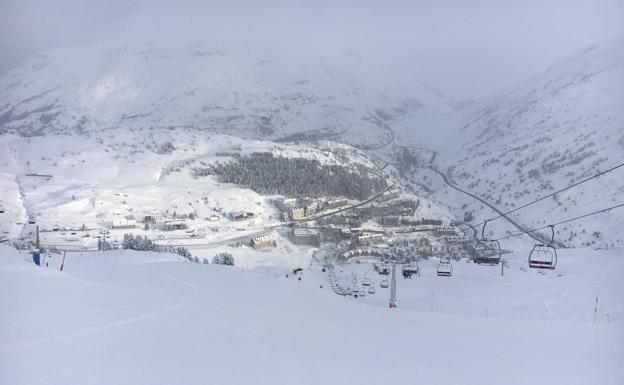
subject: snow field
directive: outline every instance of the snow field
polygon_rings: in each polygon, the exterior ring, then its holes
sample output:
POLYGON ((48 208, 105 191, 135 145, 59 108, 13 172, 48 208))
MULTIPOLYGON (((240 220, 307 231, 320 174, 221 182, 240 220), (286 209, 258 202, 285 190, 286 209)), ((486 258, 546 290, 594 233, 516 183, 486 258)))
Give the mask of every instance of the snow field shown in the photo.
MULTIPOLYGON (((174 256, 126 251, 72 255, 62 273, 52 268, 38 268, 27 262, 28 256, 3 246, 0 250, 0 304, 12 314, 0 320, 0 371, 3 383, 53 384, 70 383, 101 384, 169 383, 342 384, 411 384, 415 381, 434 384, 555 384, 617 384, 623 375, 621 342, 624 332, 622 318, 591 324, 591 317, 575 317, 588 309, 586 290, 599 289, 601 301, 615 313, 622 307, 620 276, 624 267, 615 252, 572 251, 560 265, 564 275, 524 272, 510 259, 511 266, 502 281, 490 269, 456 262, 456 274, 450 278, 434 277, 432 261, 421 264, 421 276, 405 281, 399 278, 399 309, 389 310, 379 287, 376 296, 355 299, 339 297, 317 284, 325 278, 316 266, 305 270, 300 284, 292 274, 287 277, 262 268, 247 272, 234 268, 178 262, 174 256), (526 314, 497 311, 514 303, 523 304, 531 298, 542 305, 561 294, 552 290, 568 290, 567 296, 554 305, 557 316, 546 316, 539 307, 525 306, 526 314), (591 270, 585 267, 588 253, 597 262, 591 270), (434 292, 434 310, 427 309, 429 293, 434 292), (492 311, 487 317, 480 313, 486 304, 492 311)), ((367 269, 364 264, 349 266, 359 271, 367 269)))

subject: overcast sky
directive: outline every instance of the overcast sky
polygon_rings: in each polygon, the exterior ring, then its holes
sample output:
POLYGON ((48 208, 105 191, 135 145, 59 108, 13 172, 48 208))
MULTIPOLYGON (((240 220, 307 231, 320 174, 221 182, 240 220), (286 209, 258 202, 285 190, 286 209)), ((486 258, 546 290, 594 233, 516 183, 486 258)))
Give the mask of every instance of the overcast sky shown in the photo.
POLYGON ((34 52, 64 45, 124 45, 148 42, 175 44, 201 43, 223 47, 233 44, 253 44, 287 51, 293 47, 305 48, 323 55, 343 52, 356 53, 382 70, 374 76, 410 74, 453 98, 482 97, 517 83, 588 46, 602 41, 624 38, 624 0, 519 0, 341 1, 253 1, 73 0, 0 0, 0 72, 4 72, 34 52))

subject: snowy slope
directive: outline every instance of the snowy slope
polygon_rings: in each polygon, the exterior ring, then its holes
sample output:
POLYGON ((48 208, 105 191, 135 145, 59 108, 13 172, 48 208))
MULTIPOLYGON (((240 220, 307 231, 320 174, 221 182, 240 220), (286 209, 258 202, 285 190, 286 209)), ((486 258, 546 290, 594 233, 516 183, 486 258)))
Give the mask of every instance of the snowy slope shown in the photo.
POLYGON ((524 256, 512 256, 505 277, 498 276, 498 270, 457 262, 453 278, 435 278, 433 261, 423 264, 420 277, 399 282, 399 309, 387 310, 387 289, 358 300, 341 298, 319 285, 325 278, 317 265, 304 271, 302 282, 266 271, 248 272, 224 267, 180 262, 166 255, 123 251, 68 256, 64 272, 58 272, 58 256, 54 256, 48 268, 37 268, 28 261, 28 255, 0 246, 0 307, 10 310, 10 316, 0 318, 0 381, 4 384, 197 384, 216 383, 239 384, 411 384, 415 382, 433 384, 619 384, 624 373, 621 363, 624 332, 621 276, 624 272, 623 259, 615 252, 586 251, 599 263, 587 267, 582 253, 565 253, 560 272, 543 274, 522 270, 524 256), (595 292, 600 298, 597 324, 591 324, 595 292))
MULTIPOLYGON (((619 44, 606 44, 590 48, 570 59, 552 67, 521 85, 492 99, 469 118, 460 135, 465 143, 462 150, 443 152, 437 159, 437 165, 455 184, 482 197, 502 210, 506 211, 621 163, 624 156, 624 42, 619 44)), ((538 227, 624 202, 624 168, 517 213, 516 218, 527 227, 538 227)), ((592 219, 558 228, 557 239, 569 246, 591 245, 601 247, 621 245, 624 240, 621 235, 624 228, 624 211, 620 210, 592 219)), ((478 220, 495 216, 490 210, 479 203, 450 191, 439 196, 442 201, 456 202, 455 213, 461 215, 466 211, 473 211, 478 220)), ((496 236, 513 229, 502 225, 496 236)), ((433 189, 449 189, 433 181, 433 189)), ((433 175, 431 179, 440 179, 433 175)))
POLYGON ((251 49, 230 49, 222 51, 196 46, 166 48, 149 46, 117 48, 89 47, 61 48, 43 53, 0 76, 0 132, 13 132, 29 136, 53 132, 81 133, 108 128, 193 127, 239 136, 262 138, 295 138, 293 134, 303 132, 305 137, 342 138, 345 142, 371 145, 388 134, 381 129, 381 122, 404 114, 450 109, 439 97, 418 84, 414 86, 381 85, 370 80, 370 73, 356 67, 361 64, 351 57, 321 57, 306 53, 279 54, 251 49), (361 136, 349 135, 356 130, 361 136))

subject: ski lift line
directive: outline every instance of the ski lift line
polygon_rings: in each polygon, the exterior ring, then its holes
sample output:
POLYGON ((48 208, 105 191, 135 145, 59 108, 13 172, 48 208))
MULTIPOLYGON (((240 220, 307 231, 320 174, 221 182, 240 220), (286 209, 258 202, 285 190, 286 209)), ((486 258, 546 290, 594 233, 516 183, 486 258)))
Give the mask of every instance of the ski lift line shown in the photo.
MULTIPOLYGON (((601 176, 622 167, 624 167, 624 163, 622 163, 617 165, 599 173, 584 179, 566 187, 527 203, 495 217, 487 220, 492 221, 508 215, 515 212, 539 202, 584 183, 601 176)), ((479 223, 474 227, 482 225, 485 221, 479 223)))
MULTIPOLYGON (((572 218, 555 223, 537 228, 530 229, 525 232, 527 232, 533 232, 541 230, 546 229, 552 226, 557 226, 595 215, 613 210, 622 207, 624 207, 624 203, 620 204, 596 211, 572 218)), ((518 232, 493 240, 498 241, 506 239, 525 234, 524 232, 518 232)))

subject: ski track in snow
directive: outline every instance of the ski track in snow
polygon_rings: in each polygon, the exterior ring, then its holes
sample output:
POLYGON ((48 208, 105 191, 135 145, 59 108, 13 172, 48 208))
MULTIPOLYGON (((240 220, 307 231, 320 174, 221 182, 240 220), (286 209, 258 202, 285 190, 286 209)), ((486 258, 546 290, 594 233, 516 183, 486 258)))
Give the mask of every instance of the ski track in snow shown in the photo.
MULTIPOLYGON (((41 338, 24 340, 7 344, 0 344, 0 348, 6 348, 43 343, 95 334, 154 318, 182 307, 193 299, 195 294, 199 293, 199 288, 195 285, 189 282, 155 270, 147 268, 137 268, 137 270, 146 271, 163 277, 193 290, 194 295, 182 299, 175 303, 155 311, 149 312, 103 325, 89 328, 75 332, 41 338)), ((102 266, 95 263, 89 254, 90 264, 98 269, 102 266)), ((108 286, 99 283, 85 280, 80 280, 99 285, 108 286)))

